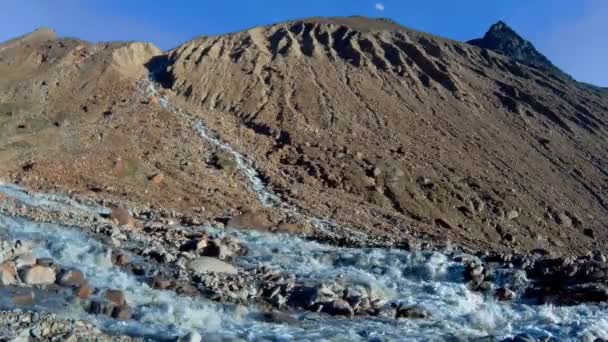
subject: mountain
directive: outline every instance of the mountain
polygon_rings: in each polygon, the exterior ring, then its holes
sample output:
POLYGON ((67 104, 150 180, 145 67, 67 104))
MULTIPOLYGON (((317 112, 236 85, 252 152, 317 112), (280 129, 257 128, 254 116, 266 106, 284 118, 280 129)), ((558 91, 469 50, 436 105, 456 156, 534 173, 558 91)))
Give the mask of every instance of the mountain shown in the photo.
POLYGON ((199 37, 164 54, 143 43, 92 44, 76 40, 55 38, 0 46, 0 72, 11 76, 0 81, 0 174, 35 188, 55 187, 110 201, 126 201, 139 208, 153 206, 201 221, 220 220, 246 210, 262 211, 274 223, 306 229, 305 224, 275 208, 264 208, 249 188, 246 177, 235 171, 233 157, 201 139, 193 128, 199 119, 216 135, 250 160, 270 188, 286 201, 315 216, 328 218, 372 238, 399 243, 410 238, 448 240, 479 250, 546 250, 558 253, 581 253, 605 246, 608 239, 608 117, 608 95, 602 90, 579 84, 557 69, 531 45, 502 23, 493 26, 483 39, 464 44, 406 28, 387 20, 352 17, 295 20, 224 35, 199 37), (146 99, 143 64, 151 68, 164 87, 163 95, 182 110, 169 111, 158 98, 146 99), (150 181, 156 173, 164 176, 161 184, 150 181))
POLYGON ((500 21, 492 25, 483 38, 471 40, 468 43, 482 48, 491 50, 495 52, 509 57, 523 63, 538 67, 544 67, 552 69, 556 69, 556 67, 528 41, 519 36, 516 32, 503 21, 500 21))

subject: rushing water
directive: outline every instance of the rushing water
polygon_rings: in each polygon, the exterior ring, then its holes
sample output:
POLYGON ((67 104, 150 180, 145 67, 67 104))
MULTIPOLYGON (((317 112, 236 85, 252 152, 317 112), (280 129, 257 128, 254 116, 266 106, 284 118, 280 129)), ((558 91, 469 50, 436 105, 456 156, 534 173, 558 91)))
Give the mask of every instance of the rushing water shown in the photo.
MULTIPOLYGON (((304 240, 293 236, 219 229, 208 227, 199 228, 214 234, 235 236, 248 247, 249 253, 233 261, 244 268, 261 264, 294 274, 298 279, 320 282, 338 282, 358 286, 384 299, 422 307, 431 313, 431 318, 394 320, 386 318, 335 318, 320 313, 292 312, 293 320, 283 324, 266 322, 262 319, 258 308, 215 303, 203 298, 195 299, 178 296, 175 292, 155 290, 133 275, 124 272, 110 263, 110 248, 75 227, 33 222, 23 218, 0 215, 0 234, 11 239, 29 240, 36 243, 35 253, 42 257, 52 257, 57 263, 82 270, 95 288, 116 288, 124 291, 128 302, 136 310, 133 320, 125 322, 87 315, 79 305, 53 306, 53 300, 41 308, 69 317, 88 318, 108 332, 165 339, 195 330, 208 338, 241 338, 247 340, 342 340, 346 341, 369 340, 434 340, 484 338, 500 339, 522 333, 538 336, 550 336, 560 340, 593 340, 597 338, 608 338, 608 308, 604 305, 582 305, 570 307, 538 306, 519 301, 499 302, 492 298, 469 290, 463 282, 463 265, 447 255, 439 252, 409 252, 401 250, 372 248, 341 248, 304 240)), ((48 207, 66 212, 99 211, 94 207, 84 206, 62 197, 27 193, 14 186, 2 185, 0 189, 6 196, 12 196, 28 206, 48 207)))

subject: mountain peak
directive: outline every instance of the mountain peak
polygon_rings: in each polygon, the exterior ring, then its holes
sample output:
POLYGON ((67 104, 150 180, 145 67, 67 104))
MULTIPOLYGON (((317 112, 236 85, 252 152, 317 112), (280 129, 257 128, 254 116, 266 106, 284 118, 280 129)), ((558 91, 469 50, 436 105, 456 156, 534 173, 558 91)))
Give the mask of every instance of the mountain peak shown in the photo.
POLYGON ((41 27, 29 33, 19 37, 9 40, 5 42, 0 42, 0 43, 4 45, 19 42, 26 43, 30 43, 49 40, 53 40, 57 38, 56 32, 52 29, 45 27, 41 27))
POLYGON ((492 25, 489 30, 488 33, 491 32, 498 32, 506 30, 509 30, 516 34, 507 23, 499 19, 499 21, 492 25))
POLYGON ((545 56, 536 49, 532 43, 523 38, 506 23, 503 21, 499 21, 492 25, 483 38, 471 40, 468 43, 479 47, 489 49, 497 53, 502 54, 526 64, 538 67, 542 67, 554 69, 557 68, 545 56))

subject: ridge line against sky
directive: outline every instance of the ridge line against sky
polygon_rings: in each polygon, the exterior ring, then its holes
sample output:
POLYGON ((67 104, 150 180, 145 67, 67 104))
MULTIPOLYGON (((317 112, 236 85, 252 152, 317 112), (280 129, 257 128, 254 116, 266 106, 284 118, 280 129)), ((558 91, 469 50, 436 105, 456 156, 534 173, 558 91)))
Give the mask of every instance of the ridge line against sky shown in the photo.
POLYGON ((459 1, 431 0, 420 1, 400 0, 309 0, 303 3, 274 0, 226 0, 222 2, 202 0, 157 1, 87 0, 5 0, 0 15, 0 41, 5 41, 43 26, 54 28, 60 36, 70 36, 92 41, 134 40, 152 42, 166 50, 177 46, 197 36, 221 34, 292 19, 316 16, 347 16, 356 15, 390 18, 407 27, 440 36, 461 41, 482 37, 491 24, 503 19, 520 34, 531 42, 556 65, 578 80, 602 86, 608 86, 608 69, 604 60, 608 53, 608 0, 520 0, 498 1, 477 0, 459 1))

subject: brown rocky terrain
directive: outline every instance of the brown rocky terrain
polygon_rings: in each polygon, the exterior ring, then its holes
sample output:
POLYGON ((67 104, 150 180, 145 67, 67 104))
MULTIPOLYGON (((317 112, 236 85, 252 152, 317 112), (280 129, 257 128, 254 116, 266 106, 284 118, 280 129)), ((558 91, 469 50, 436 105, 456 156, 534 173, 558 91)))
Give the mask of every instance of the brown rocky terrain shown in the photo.
MULTIPOLYGON (((239 211, 264 209, 229 156, 199 138, 191 121, 165 109, 156 98, 142 96, 142 80, 152 68, 162 80, 164 95, 201 120, 223 140, 252 160, 268 186, 289 202, 316 216, 329 218, 371 236, 397 241, 413 236, 436 240, 446 240, 477 249, 530 251, 536 249, 568 254, 580 254, 604 246, 608 238, 607 97, 605 90, 576 82, 564 73, 470 45, 407 29, 389 21, 360 18, 315 18, 278 24, 221 36, 197 38, 165 54, 147 43, 92 43, 55 37, 50 30, 42 30, 0 45, 0 176, 34 188, 53 189, 140 207, 158 207, 202 220, 221 220, 239 211)), ((276 209, 267 209, 271 224, 295 223, 295 229, 304 229, 303 224, 276 209)))

